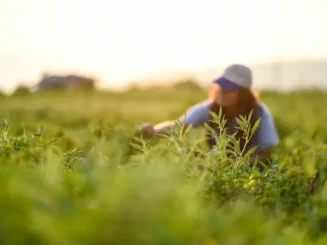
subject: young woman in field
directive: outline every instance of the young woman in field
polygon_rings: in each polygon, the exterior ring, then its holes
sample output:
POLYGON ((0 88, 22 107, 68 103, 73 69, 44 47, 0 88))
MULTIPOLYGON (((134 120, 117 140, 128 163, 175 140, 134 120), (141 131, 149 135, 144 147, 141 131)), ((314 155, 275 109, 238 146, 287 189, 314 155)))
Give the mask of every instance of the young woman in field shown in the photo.
MULTIPOLYGON (((190 126, 194 128, 202 126, 206 123, 214 129, 219 134, 218 126, 211 122, 212 118, 210 111, 218 114, 220 107, 222 110, 222 114, 225 120, 227 120, 226 127, 227 134, 231 135, 236 133, 236 137, 240 142, 240 149, 246 148, 244 153, 255 146, 257 146, 256 150, 252 155, 250 159, 251 166, 255 160, 266 163, 270 160, 270 149, 278 143, 279 139, 273 118, 266 105, 261 102, 251 90, 252 84, 252 71, 247 67, 240 64, 235 64, 226 68, 223 75, 214 81, 213 86, 209 94, 209 98, 205 101, 195 105, 191 108, 182 116, 178 119, 184 124, 185 129, 190 126), (252 110, 251 125, 253 126, 258 119, 261 118, 259 126, 247 145, 245 143, 242 132, 235 127, 239 126, 235 119, 241 115, 248 118, 252 110)), ((144 124, 141 131, 144 135, 150 137, 157 134, 165 134, 169 133, 170 128, 176 125, 177 121, 165 122, 153 126, 149 124, 144 124)), ((212 137, 208 137, 208 145, 213 148, 215 141, 212 137)))

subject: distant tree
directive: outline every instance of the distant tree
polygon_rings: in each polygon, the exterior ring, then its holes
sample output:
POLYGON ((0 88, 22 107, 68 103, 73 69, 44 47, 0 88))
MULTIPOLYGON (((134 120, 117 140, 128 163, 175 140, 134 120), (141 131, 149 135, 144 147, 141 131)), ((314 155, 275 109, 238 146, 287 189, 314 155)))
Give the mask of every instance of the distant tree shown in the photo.
POLYGON ((6 93, 0 90, 0 98, 4 98, 7 97, 6 93))
POLYGON ((185 79, 187 80, 183 80, 176 82, 173 86, 173 88, 179 89, 196 90, 194 91, 201 90, 202 90, 201 86, 199 86, 199 84, 193 79, 185 79))
POLYGON ((131 82, 131 84, 130 82, 127 88, 127 91, 137 91, 141 90, 141 88, 140 84, 135 82, 131 82))
POLYGON ((23 95, 30 94, 30 88, 28 86, 24 85, 18 85, 13 93, 13 95, 23 95))

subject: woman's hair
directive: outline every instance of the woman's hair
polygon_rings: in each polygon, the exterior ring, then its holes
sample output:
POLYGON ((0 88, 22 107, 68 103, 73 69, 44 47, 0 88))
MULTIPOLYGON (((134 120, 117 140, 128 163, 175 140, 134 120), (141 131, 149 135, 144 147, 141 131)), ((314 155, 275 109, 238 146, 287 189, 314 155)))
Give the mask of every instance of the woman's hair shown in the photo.
MULTIPOLYGON (((243 89, 239 90, 238 98, 235 106, 229 107, 224 107, 217 104, 217 100, 218 92, 220 88, 216 83, 209 92, 209 99, 212 103, 211 104, 211 111, 218 114, 221 107, 222 111, 222 115, 224 120, 226 120, 226 124, 225 124, 227 132, 233 132, 233 128, 231 127, 233 120, 241 115, 248 118, 252 110, 251 120, 250 121, 252 128, 258 118, 256 114, 258 108, 259 94, 254 92, 249 89, 243 89)), ((245 139, 242 137, 243 135, 242 131, 234 129, 236 133, 236 137, 240 142, 240 149, 242 150, 245 145, 245 139)), ((214 140, 209 136, 208 143, 211 147, 215 144, 214 140)), ((218 126, 213 122, 212 123, 212 118, 210 117, 209 126, 213 128, 218 126)), ((248 143, 247 147, 251 146, 253 138, 252 136, 249 143, 248 143)))

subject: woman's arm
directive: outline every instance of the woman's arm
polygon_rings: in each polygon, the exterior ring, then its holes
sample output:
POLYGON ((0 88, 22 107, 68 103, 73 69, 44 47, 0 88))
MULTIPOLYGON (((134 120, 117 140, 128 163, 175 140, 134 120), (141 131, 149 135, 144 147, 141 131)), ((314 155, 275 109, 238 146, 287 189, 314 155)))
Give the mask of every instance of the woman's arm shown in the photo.
MULTIPOLYGON (((154 134, 162 134, 167 135, 173 128, 173 127, 177 126, 177 121, 167 121, 154 125, 153 128, 154 134)), ((185 130, 186 127, 187 129, 187 124, 184 119, 184 121, 182 121, 183 129, 183 133, 185 130)))
POLYGON ((183 125, 183 133, 190 125, 194 128, 200 126, 205 123, 208 119, 210 114, 209 113, 209 102, 204 102, 194 106, 183 115, 176 120, 174 121, 168 121, 157 124, 153 126, 149 124, 144 125, 142 130, 149 136, 151 136, 159 134, 163 134, 168 135, 171 130, 171 129, 179 124, 183 125))

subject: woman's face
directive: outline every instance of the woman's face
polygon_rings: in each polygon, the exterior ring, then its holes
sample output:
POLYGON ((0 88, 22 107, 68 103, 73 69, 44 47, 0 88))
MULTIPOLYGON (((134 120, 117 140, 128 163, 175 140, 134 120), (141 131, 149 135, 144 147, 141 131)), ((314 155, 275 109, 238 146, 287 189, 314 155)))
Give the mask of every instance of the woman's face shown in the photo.
POLYGON ((220 105, 225 107, 229 107, 234 105, 236 104, 238 99, 239 91, 226 91, 221 88, 219 88, 217 92, 218 93, 216 99, 216 103, 220 105))

